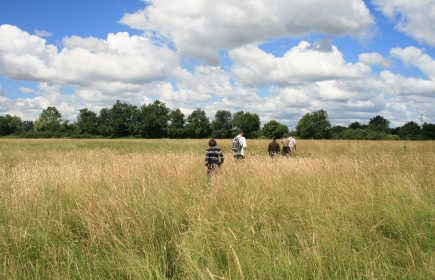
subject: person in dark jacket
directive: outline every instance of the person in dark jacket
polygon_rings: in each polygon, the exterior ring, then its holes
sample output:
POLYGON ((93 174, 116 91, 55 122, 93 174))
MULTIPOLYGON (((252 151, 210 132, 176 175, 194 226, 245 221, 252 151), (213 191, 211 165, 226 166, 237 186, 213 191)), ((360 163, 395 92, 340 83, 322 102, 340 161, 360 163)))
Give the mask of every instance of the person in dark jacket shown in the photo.
POLYGON ((207 174, 210 179, 212 175, 213 175, 224 162, 224 156, 221 149, 217 147, 217 143, 215 139, 210 139, 208 145, 209 143, 209 147, 206 152, 205 157, 205 167, 207 171, 207 174))
POLYGON ((272 141, 273 142, 269 143, 268 150, 269 156, 272 158, 278 155, 279 155, 281 148, 280 150, 280 146, 276 141, 276 137, 273 137, 272 141))

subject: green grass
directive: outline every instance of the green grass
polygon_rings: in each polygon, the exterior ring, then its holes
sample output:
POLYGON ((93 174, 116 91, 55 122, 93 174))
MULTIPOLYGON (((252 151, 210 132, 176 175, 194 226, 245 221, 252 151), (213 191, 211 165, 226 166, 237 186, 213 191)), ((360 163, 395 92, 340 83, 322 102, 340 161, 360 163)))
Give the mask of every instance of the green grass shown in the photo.
POLYGON ((230 140, 218 141, 228 158, 217 176, 208 185, 203 165, 203 154, 207 146, 207 140, 0 140, 0 279, 431 279, 435 278, 434 264, 435 252, 435 142, 299 141, 297 157, 272 160, 266 154, 268 140, 250 140, 247 161, 236 163, 230 156, 230 140))

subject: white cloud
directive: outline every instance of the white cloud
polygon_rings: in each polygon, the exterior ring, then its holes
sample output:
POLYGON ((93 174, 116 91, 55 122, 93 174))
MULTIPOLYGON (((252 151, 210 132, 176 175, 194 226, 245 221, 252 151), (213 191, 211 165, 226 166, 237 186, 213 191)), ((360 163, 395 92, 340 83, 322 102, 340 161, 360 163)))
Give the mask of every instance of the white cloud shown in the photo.
POLYGON ((391 49, 390 53, 392 56, 402 60, 405 64, 416 67, 425 74, 432 79, 435 80, 435 60, 431 57, 423 52, 422 50, 412 46, 405 48, 395 48, 391 49))
POLYGON ((120 22, 133 28, 155 33, 159 36, 168 39, 174 43, 178 50, 190 56, 202 58, 210 62, 218 62, 218 51, 222 49, 231 49, 249 43, 255 43, 273 38, 279 38, 291 36, 296 37, 312 33, 322 33, 332 35, 350 35, 358 37, 365 36, 374 22, 374 20, 363 0, 315 0, 309 1, 287 0, 247 0, 243 1, 223 0, 218 1, 210 0, 149 0, 145 9, 133 13, 125 14, 120 22))
MULTIPOLYGON (((172 108, 181 108, 185 114, 196 108, 204 109, 212 119, 216 110, 245 111, 258 113, 263 121, 277 119, 293 127, 303 114, 323 108, 328 111, 332 123, 348 124, 352 120, 366 121, 377 114, 383 114, 395 124, 399 125, 422 113, 428 122, 435 122, 433 101, 435 89, 434 80, 434 59, 421 50, 414 47, 392 49, 389 56, 421 70, 427 77, 405 77, 390 70, 377 75, 371 71, 370 65, 385 63, 385 58, 376 53, 360 54, 360 62, 353 63, 346 61, 341 51, 327 40, 311 44, 303 41, 280 57, 265 52, 254 44, 241 46, 228 52, 233 67, 228 70, 215 66, 199 65, 190 71, 179 67, 177 52, 164 47, 157 46, 143 36, 132 36, 126 33, 109 34, 106 39, 71 36, 63 40, 64 47, 60 49, 40 38, 9 25, 1 25, 0 30, 0 73, 12 79, 35 80, 41 82, 32 95, 14 100, 1 95, 0 86, 0 112, 18 115, 24 119, 35 119, 46 106, 56 106, 66 119, 74 120, 80 108, 86 107, 96 112, 102 108, 111 106, 117 99, 139 106, 157 99, 163 100, 172 108), (69 87, 68 94, 63 93, 65 85, 69 87)), ((22 92, 31 91, 23 87, 22 92)))
POLYGON ((19 98, 15 100, 7 99, 5 100, 6 108, 4 112, 21 117, 22 119, 29 120, 33 120, 37 118, 43 109, 49 106, 56 106, 62 113, 65 118, 70 118, 76 114, 78 109, 74 104, 74 102, 70 102, 69 97, 60 93, 60 85, 51 85, 47 83, 40 83, 35 93, 36 95, 35 97, 27 98, 19 98))
POLYGON ((364 53, 359 55, 359 61, 367 65, 376 65, 381 66, 385 68, 390 68, 391 66, 391 62, 383 57, 381 54, 374 52, 370 52, 372 53, 364 53))
POLYGON ((422 115, 423 117, 423 122, 435 123, 435 121, 433 101, 433 97, 413 96, 397 96, 393 98, 386 101, 384 110, 379 113, 391 121, 391 126, 394 127, 400 126, 410 121, 413 121, 419 123, 422 115))
POLYGON ((85 49, 91 52, 107 52, 110 50, 108 45, 106 41, 104 40, 93 37, 89 37, 85 38, 78 36, 70 36, 72 37, 67 37, 63 39, 63 45, 68 49, 73 49, 80 48, 85 49))
POLYGON ((394 48, 390 50, 391 56, 401 60, 407 65, 417 67, 428 78, 416 77, 405 77, 399 74, 396 74, 390 71, 383 71, 380 75, 384 83, 389 86, 390 91, 392 94, 399 95, 418 96, 418 95, 435 98, 435 60, 427 54, 422 51, 422 50, 415 47, 409 47, 405 48, 394 48))
POLYGON ((21 93, 28 94, 30 94, 34 93, 34 90, 30 88, 24 87, 20 87, 19 89, 21 93))
POLYGON ((73 37, 65 39, 66 47, 59 51, 55 46, 48 44, 44 39, 27 33, 14 26, 8 25, 0 25, 0 73, 12 79, 44 81, 60 84, 64 83, 80 85, 84 85, 94 82, 120 82, 141 84, 165 79, 170 72, 178 66, 178 57, 176 53, 164 47, 155 46, 150 40, 144 37, 135 35, 131 36, 127 33, 108 34, 106 41, 93 38, 85 38, 73 37))
POLYGON ((326 80, 339 79, 357 79, 365 76, 370 73, 370 69, 367 65, 360 63, 352 64, 345 61, 341 52, 334 46, 330 46, 330 51, 322 51, 315 47, 318 45, 311 46, 308 42, 302 41, 298 46, 294 47, 285 53, 283 57, 277 57, 264 51, 253 45, 242 47, 231 51, 230 56, 234 64, 232 70, 239 81, 249 85, 262 85, 271 83, 286 84, 296 84, 326 80))
POLYGON ((395 74, 389 71, 381 71, 381 77, 386 84, 390 87, 390 92, 397 95, 424 95, 428 96, 435 97, 435 81, 431 80, 426 80, 421 78, 411 77, 405 77, 399 74, 395 74))
POLYGON ((41 30, 35 29, 34 32, 35 35, 39 37, 49 37, 53 36, 53 34, 45 30, 41 30))
POLYGON ((420 42, 428 44, 431 46, 435 46, 435 30, 432 23, 435 22, 435 1, 431 0, 373 0, 373 2, 383 13, 386 16, 392 20, 396 21, 396 29, 407 34, 420 42))

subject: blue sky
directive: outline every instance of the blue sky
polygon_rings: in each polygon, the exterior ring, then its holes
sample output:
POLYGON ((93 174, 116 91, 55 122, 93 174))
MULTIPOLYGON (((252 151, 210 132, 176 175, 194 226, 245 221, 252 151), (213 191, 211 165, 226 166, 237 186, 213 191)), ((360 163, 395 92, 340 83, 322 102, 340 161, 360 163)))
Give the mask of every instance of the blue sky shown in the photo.
POLYGON ((304 113, 323 108, 327 110, 333 124, 346 124, 356 120, 363 122, 378 114, 384 115, 395 125, 418 120, 422 113, 425 121, 435 122, 435 33, 427 23, 434 21, 435 0, 427 0, 409 4, 399 0, 382 0, 364 1, 358 0, 290 1, 245 1, 237 4, 233 1, 189 0, 155 0, 148 3, 137 0, 97 0, 91 1, 16 0, 0 2, 0 114, 14 114, 26 119, 35 119, 45 106, 57 106, 65 118, 73 120, 80 108, 87 107, 97 112, 118 99, 139 105, 158 98, 164 101, 172 108, 180 108, 186 114, 198 107, 205 110, 211 119, 217 110, 224 109, 234 112, 240 110, 258 113, 264 122, 274 118, 292 127, 304 113))

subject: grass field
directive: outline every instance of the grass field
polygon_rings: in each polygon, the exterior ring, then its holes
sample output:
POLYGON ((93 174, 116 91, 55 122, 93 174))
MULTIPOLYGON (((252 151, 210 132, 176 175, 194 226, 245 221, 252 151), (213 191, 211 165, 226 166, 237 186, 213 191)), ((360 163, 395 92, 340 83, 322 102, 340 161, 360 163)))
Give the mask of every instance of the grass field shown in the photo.
POLYGON ((0 279, 435 279, 435 142, 298 141, 298 157, 272 160, 266 156, 267 140, 249 140, 249 156, 244 163, 234 162, 229 153, 230 140, 218 141, 228 158, 217 176, 208 185, 203 164, 203 154, 207 146, 207 140, 0 140, 0 279))

